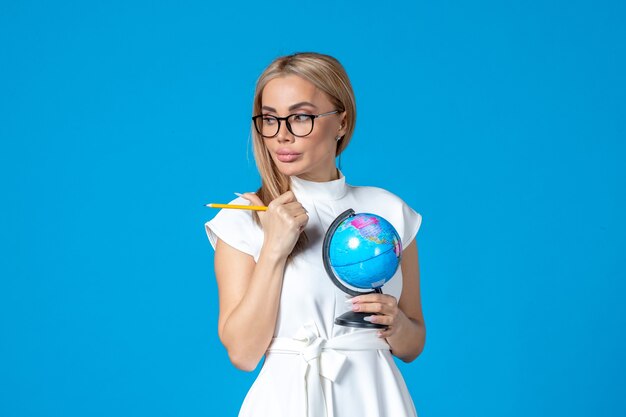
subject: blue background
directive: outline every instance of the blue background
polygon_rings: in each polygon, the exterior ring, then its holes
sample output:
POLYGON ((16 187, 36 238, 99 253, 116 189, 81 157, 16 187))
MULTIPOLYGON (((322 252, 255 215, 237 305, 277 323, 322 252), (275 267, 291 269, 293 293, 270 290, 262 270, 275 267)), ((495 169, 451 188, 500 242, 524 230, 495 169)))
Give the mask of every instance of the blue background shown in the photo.
POLYGON ((251 151, 249 118, 255 78, 275 56, 314 49, 337 57, 345 65, 357 94, 358 122, 353 142, 340 161, 350 184, 383 186, 399 195, 424 216, 418 237, 427 343, 424 353, 412 364, 400 364, 420 416, 626 416, 625 310, 625 123, 626 117, 625 3, 616 1, 572 1, 376 2, 318 1, 249 3, 89 1, 41 2, 2 0, 0 8, 0 156, 2 254, 0 258, 0 416, 234 416, 255 375, 233 368, 217 337, 217 296, 210 247, 202 225, 216 213, 202 205, 234 199, 233 192, 253 191, 259 184, 251 151))

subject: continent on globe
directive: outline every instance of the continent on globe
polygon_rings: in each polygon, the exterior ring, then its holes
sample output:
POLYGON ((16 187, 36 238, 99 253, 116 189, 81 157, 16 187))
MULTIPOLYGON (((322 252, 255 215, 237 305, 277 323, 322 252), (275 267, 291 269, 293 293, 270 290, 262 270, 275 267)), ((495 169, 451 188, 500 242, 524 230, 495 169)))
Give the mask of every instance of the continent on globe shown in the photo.
POLYGON ((333 270, 337 278, 354 287, 364 289, 379 288, 394 275, 399 263, 402 250, 400 237, 394 227, 383 217, 369 213, 359 213, 348 217, 339 224, 330 237, 330 244, 328 256, 333 270))

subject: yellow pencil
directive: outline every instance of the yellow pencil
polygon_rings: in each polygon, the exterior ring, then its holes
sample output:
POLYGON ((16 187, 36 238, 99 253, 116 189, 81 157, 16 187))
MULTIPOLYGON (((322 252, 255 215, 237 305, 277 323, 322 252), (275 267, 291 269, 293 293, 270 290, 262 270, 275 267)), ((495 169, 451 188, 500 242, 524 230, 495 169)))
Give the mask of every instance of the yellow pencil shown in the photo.
POLYGON ((206 206, 212 208, 217 208, 238 209, 250 210, 261 211, 267 211, 267 207, 265 206, 242 205, 225 204, 210 203, 205 205, 206 206))

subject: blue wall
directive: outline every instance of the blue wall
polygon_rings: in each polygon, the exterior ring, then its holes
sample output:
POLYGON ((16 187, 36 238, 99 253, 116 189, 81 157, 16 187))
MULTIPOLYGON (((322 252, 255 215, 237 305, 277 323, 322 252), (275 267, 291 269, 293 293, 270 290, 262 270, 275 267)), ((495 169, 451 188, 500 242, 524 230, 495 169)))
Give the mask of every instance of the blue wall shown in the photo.
POLYGON ((356 90, 359 114, 355 138, 340 162, 350 184, 382 186, 396 193, 424 216, 419 241, 427 347, 414 363, 400 365, 421 416, 626 416, 625 308, 625 135, 626 105, 625 4, 617 1, 433 2, 279 2, 230 4, 203 2, 1 2, 0 6, 0 156, 2 255, 0 259, 0 416, 234 416, 255 375, 232 368, 217 337, 217 298, 211 250, 202 225, 216 213, 203 204, 231 200, 234 192, 252 191, 259 185, 249 142, 251 100, 256 76, 275 56, 309 49, 337 56, 346 67, 356 90))

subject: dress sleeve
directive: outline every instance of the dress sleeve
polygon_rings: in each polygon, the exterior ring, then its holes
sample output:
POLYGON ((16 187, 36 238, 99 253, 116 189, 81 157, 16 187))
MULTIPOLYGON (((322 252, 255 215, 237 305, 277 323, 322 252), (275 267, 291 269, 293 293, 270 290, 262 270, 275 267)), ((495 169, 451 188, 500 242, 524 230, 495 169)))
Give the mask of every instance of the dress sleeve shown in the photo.
POLYGON ((398 196, 389 191, 378 187, 363 186, 359 187, 351 187, 355 197, 353 209, 357 211, 379 214, 392 224, 400 236, 402 248, 406 248, 415 238, 421 225, 422 220, 422 216, 412 208, 398 196))
POLYGON ((402 213, 404 222, 403 223, 404 227, 402 232, 402 243, 404 249, 413 241, 417 234, 421 225, 422 220, 422 216, 408 205, 402 201, 402 213))
MULTIPOLYGON (((262 230, 255 222, 253 216, 253 212, 249 210, 231 209, 221 209, 214 218, 205 223, 205 229, 209 240, 213 249, 215 249, 218 238, 232 247, 240 251, 252 256, 257 260, 261 249, 263 236, 262 230)), ((237 198, 228 204, 250 205, 249 201, 242 198, 237 198)))

